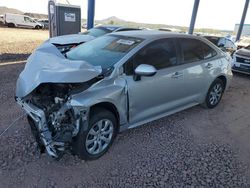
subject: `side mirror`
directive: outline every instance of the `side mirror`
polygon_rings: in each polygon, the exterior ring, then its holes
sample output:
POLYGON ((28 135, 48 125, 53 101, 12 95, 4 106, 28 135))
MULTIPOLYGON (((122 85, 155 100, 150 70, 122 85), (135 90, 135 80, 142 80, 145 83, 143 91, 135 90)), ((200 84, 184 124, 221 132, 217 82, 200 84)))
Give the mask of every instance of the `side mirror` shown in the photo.
POLYGON ((146 64, 142 64, 138 66, 135 70, 134 80, 136 81, 140 80, 141 76, 153 76, 155 75, 157 71, 155 67, 151 65, 146 64))

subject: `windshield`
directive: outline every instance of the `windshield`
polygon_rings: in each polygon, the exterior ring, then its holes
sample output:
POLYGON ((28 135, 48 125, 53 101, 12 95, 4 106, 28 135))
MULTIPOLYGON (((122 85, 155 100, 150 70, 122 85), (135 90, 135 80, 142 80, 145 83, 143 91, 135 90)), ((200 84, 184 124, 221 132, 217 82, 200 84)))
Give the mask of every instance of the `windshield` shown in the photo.
POLYGON ((83 34, 88 35, 95 36, 93 37, 98 37, 102 36, 111 32, 112 31, 102 28, 93 28, 89 30, 83 33, 83 34))
POLYGON ((109 35, 107 36, 103 36, 83 44, 82 44, 68 52, 66 55, 68 59, 75 60, 83 60, 95 66, 101 66, 103 70, 104 69, 108 69, 120 60, 131 50, 136 46, 143 40, 141 39, 132 37, 118 36, 109 35))

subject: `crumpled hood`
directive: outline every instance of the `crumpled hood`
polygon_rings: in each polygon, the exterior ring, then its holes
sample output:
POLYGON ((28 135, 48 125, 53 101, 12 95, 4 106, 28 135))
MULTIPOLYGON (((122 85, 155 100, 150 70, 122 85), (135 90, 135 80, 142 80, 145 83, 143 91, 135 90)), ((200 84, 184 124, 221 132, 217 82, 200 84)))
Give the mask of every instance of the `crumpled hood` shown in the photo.
POLYGON ((53 44, 65 45, 68 44, 77 44, 87 42, 91 40, 95 39, 95 37, 89 35, 79 34, 72 34, 70 35, 65 35, 51 38, 46 42, 49 42, 53 44))
POLYGON ((21 73, 17 81, 16 90, 16 97, 22 98, 26 96, 34 90, 38 86, 42 83, 78 83, 85 82, 94 78, 99 75, 102 71, 101 67, 95 67, 84 61, 74 60, 69 60, 64 57, 53 44, 48 43, 50 42, 46 42, 40 46, 28 59, 25 68, 21 73))
POLYGON ((236 50, 236 55, 246 56, 250 57, 250 50, 248 50, 244 48, 241 49, 240 48, 237 52, 236 50))

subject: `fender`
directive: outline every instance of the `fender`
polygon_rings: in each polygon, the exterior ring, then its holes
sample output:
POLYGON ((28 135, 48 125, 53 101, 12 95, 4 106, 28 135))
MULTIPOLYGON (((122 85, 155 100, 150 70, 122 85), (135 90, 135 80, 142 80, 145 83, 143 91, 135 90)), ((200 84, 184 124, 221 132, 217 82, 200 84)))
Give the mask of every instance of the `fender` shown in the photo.
POLYGON ((104 79, 94 85, 87 90, 81 93, 73 95, 71 98, 70 104, 75 108, 79 107, 79 109, 83 107, 87 109, 87 112, 89 112, 89 108, 100 103, 107 102, 113 104, 116 108, 119 114, 120 120, 120 125, 127 124, 127 98, 126 85, 126 81, 121 77, 114 79, 104 79), (110 82, 114 82, 111 85, 110 82))

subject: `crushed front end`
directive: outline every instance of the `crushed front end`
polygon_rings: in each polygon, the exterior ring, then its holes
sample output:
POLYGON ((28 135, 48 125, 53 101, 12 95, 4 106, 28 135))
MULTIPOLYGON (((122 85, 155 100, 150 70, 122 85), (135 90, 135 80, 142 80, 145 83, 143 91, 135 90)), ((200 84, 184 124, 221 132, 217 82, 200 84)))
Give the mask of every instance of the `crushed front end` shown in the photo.
POLYGON ((87 89, 94 83, 100 80, 99 76, 102 71, 101 67, 94 66, 84 61, 70 60, 63 56, 54 45, 47 41, 40 46, 28 59, 24 69, 19 76, 16 87, 16 102, 26 111, 31 129, 41 149, 45 148, 48 154, 53 157, 58 158, 66 151, 71 150, 73 138, 78 134, 81 121, 83 121, 86 115, 86 109, 83 107, 75 107, 70 104, 72 95, 83 92, 87 89))
POLYGON ((77 107, 78 108, 74 108, 70 103, 70 94, 72 91, 79 90, 79 88, 84 89, 78 84, 41 84, 38 88, 34 90, 31 94, 26 97, 22 99, 16 97, 17 102, 26 112, 28 116, 28 121, 31 127, 32 132, 42 152, 45 148, 48 154, 53 157, 57 158, 61 157, 64 152, 72 150, 72 139, 78 134, 80 126, 81 121, 84 121, 86 114, 86 109, 77 107))

